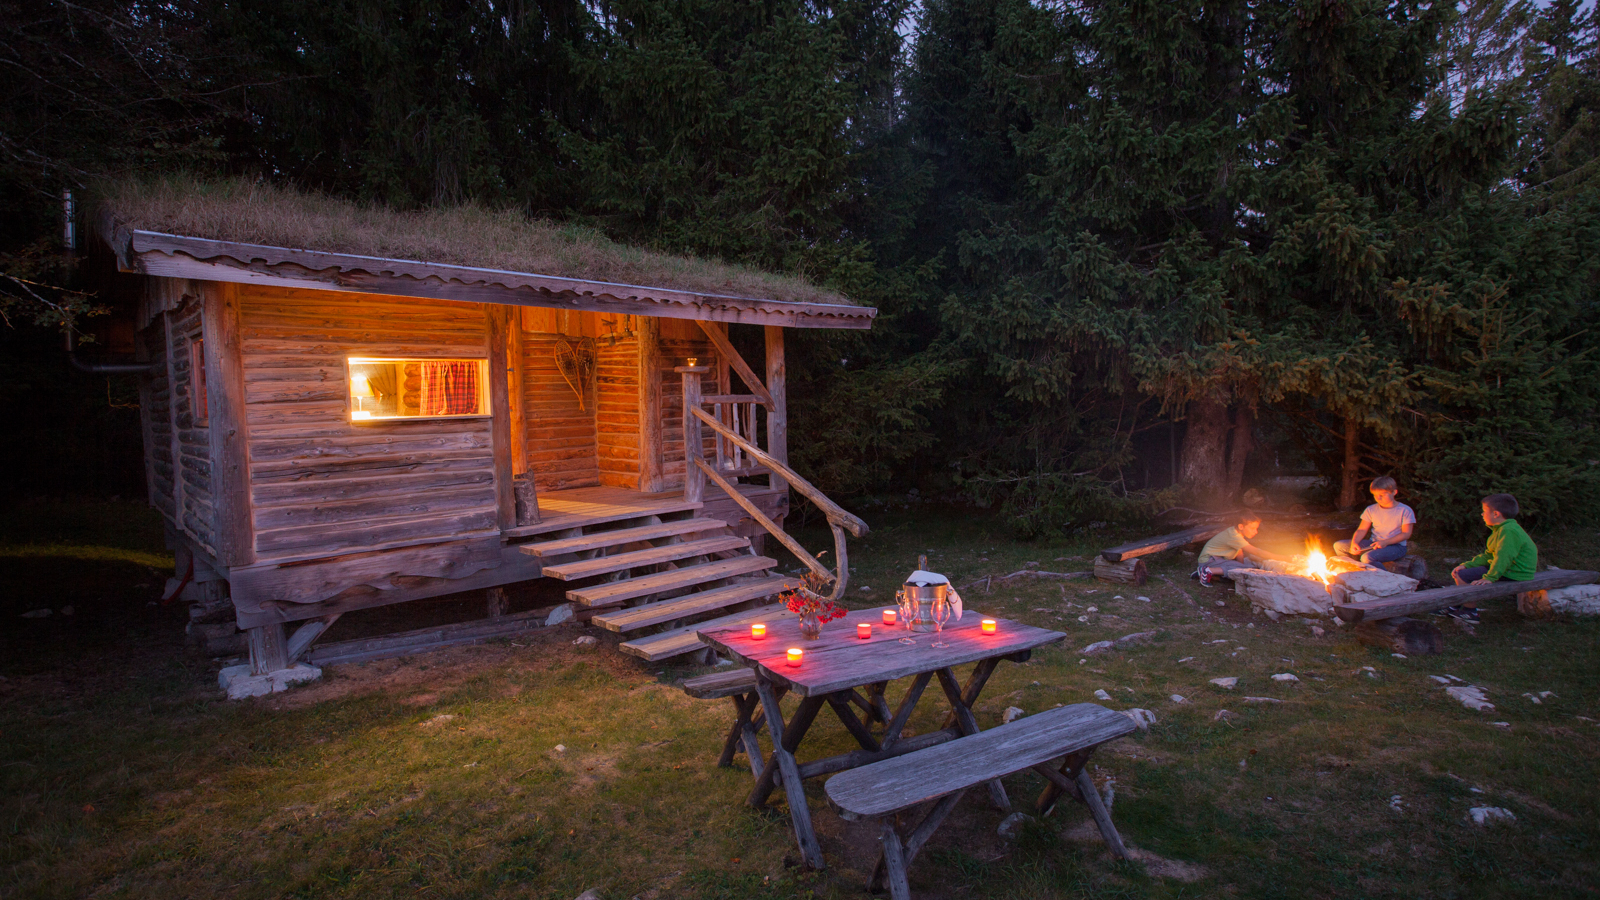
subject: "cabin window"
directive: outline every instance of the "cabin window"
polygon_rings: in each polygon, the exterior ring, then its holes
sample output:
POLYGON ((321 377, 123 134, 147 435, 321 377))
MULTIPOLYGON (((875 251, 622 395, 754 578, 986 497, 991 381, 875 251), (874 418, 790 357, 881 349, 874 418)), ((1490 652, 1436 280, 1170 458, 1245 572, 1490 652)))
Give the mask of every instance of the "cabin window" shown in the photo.
POLYGON ((205 370, 204 339, 195 339, 190 342, 190 359, 192 392, 191 401, 195 425, 206 425, 208 421, 208 399, 205 370))
POLYGON ((488 368, 486 359, 429 359, 352 357, 348 360, 350 421, 361 422, 471 417, 489 415, 487 390, 488 368))

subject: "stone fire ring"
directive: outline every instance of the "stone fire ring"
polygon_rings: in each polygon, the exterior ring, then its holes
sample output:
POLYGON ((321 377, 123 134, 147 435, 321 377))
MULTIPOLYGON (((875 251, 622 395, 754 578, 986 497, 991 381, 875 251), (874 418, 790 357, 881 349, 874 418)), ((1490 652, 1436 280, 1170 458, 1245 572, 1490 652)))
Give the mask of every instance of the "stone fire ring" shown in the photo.
POLYGON ((1228 574, 1234 579, 1237 594, 1248 599, 1254 608, 1280 615, 1330 616, 1335 602, 1351 603, 1377 599, 1416 590, 1417 580, 1380 569, 1363 568, 1334 575, 1331 585, 1324 585, 1320 580, 1283 570, 1291 567, 1280 563, 1268 563, 1272 568, 1234 570, 1228 574))

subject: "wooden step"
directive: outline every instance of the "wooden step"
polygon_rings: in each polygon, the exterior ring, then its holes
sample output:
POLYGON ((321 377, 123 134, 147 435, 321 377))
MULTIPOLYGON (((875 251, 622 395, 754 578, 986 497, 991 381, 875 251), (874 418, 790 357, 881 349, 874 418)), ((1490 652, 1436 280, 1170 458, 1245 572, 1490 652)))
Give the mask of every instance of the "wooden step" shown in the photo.
POLYGON ((713 580, 758 572, 777 566, 776 560, 758 556, 741 556, 733 559, 716 561, 696 566, 614 582, 573 589, 566 594, 569 599, 588 607, 614 605, 627 600, 652 594, 693 587, 713 580))
POLYGON ((798 583, 798 579, 779 576, 765 579, 761 581, 718 588, 667 601, 650 603, 624 610, 615 611, 596 616, 592 621, 608 630, 621 633, 694 615, 708 613, 742 602, 772 595, 798 583))
POLYGON ((694 518, 657 524, 590 533, 575 537, 520 545, 519 549, 528 555, 544 558, 601 548, 692 533, 707 532, 728 527, 727 523, 719 520, 706 518, 694 518))
POLYGON ((662 563, 729 550, 746 549, 750 546, 748 538, 734 535, 668 544, 648 549, 545 566, 541 571, 544 576, 568 581, 662 563))
POLYGON ((579 527, 698 510, 704 507, 704 502, 676 500, 670 501, 642 501, 634 504, 608 505, 597 504, 593 511, 566 512, 547 514, 541 506, 542 521, 535 524, 506 529, 501 532, 503 537, 512 538, 526 537, 579 527))
POLYGON ((771 622, 794 616, 780 603, 762 608, 702 622, 683 628, 638 638, 618 645, 623 652, 651 661, 665 659, 706 648, 696 635, 698 630, 716 627, 733 627, 761 621, 771 622))

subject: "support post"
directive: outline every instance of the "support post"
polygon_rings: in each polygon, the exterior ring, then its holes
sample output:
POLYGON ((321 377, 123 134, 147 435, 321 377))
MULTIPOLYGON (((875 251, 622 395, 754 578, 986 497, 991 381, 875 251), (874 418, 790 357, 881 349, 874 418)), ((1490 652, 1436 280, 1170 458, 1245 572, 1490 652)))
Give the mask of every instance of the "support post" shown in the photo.
POLYGON ((509 606, 507 594, 505 588, 497 586, 489 588, 486 593, 487 605, 487 617, 496 618, 506 615, 509 606))
POLYGON ((705 488, 705 475, 694 460, 703 460, 704 452, 701 422, 693 413, 701 408, 702 391, 701 376, 711 371, 710 366, 684 366, 673 369, 682 376, 684 402, 683 423, 685 463, 684 501, 699 502, 703 500, 705 488))
POLYGON ((509 384, 513 373, 509 364, 508 351, 511 320, 517 308, 505 305, 491 304, 485 306, 486 326, 486 348, 488 359, 491 423, 492 457, 498 528, 503 530, 515 527, 517 521, 514 484, 511 405, 509 384))
POLYGON ((216 562, 224 566, 242 566, 255 562, 242 357, 238 286, 231 283, 205 282, 203 287, 202 332, 205 349, 204 370, 207 407, 216 562))
POLYGON ((775 458, 788 465, 787 443, 786 366, 783 327, 765 326, 766 371, 767 379, 766 386, 773 405, 767 412, 767 450, 775 458))
POLYGON ((280 623, 248 628, 247 635, 252 675, 264 675, 287 668, 289 664, 286 638, 284 626, 280 623))
POLYGON ((660 346, 660 320, 654 317, 640 316, 637 331, 638 350, 639 418, 639 490, 648 494, 663 490, 662 361, 660 346))

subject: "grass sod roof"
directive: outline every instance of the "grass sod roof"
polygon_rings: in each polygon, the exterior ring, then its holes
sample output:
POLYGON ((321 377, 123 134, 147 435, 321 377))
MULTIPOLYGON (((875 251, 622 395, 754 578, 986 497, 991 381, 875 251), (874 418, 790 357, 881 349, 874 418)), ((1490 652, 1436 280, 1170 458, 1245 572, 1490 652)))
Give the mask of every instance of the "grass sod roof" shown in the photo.
POLYGON ((619 244, 590 229, 530 219, 515 211, 494 211, 476 205, 405 212, 243 179, 210 181, 172 176, 164 179, 110 181, 97 186, 94 193, 107 212, 128 229, 231 242, 526 273, 756 300, 858 306, 846 297, 797 278, 714 261, 659 253, 619 244))

